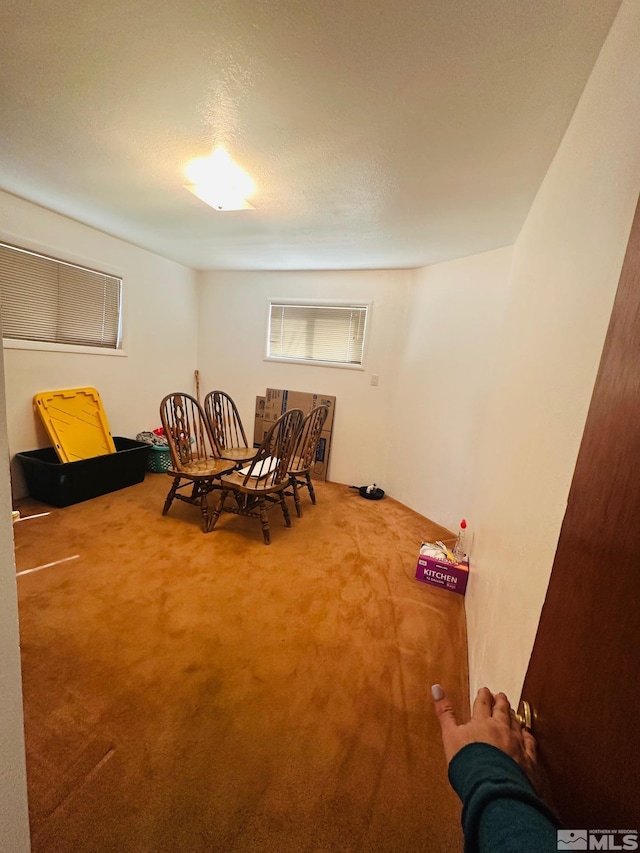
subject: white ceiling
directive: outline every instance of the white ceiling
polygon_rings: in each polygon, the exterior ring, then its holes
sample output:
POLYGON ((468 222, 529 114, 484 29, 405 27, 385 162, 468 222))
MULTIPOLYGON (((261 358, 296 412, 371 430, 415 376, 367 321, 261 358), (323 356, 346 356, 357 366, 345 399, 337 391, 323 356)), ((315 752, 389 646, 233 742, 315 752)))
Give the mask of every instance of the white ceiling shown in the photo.
POLYGON ((56 0, 55 4, 6 0, 0 27, 0 188, 197 269, 330 269, 414 267, 513 243, 564 132, 621 0, 216 0, 56 0), (184 189, 183 164, 191 158, 208 154, 221 143, 258 185, 254 211, 216 213, 184 189))

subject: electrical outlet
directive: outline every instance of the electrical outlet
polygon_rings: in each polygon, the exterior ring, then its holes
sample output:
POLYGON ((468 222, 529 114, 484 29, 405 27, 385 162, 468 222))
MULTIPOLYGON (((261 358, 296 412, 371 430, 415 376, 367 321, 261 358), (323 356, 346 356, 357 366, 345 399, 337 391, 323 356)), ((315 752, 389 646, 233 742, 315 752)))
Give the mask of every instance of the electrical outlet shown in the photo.
POLYGON ((378 386, 379 380, 379 376, 375 374, 371 376, 371 385, 374 386, 378 386))

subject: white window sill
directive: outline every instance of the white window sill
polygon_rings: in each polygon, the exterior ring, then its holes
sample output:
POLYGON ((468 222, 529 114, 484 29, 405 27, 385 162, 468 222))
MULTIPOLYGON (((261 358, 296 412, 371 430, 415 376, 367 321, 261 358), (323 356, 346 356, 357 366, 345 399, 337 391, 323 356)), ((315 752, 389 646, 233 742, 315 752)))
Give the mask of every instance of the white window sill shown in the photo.
POLYGON ((31 341, 14 339, 7 338, 3 338, 3 345, 5 349, 13 349, 37 351, 47 351, 104 356, 127 357, 127 353, 120 349, 117 350, 113 349, 87 346, 62 344, 50 342, 31 341))
POLYGON ((299 364, 308 366, 327 367, 361 371, 365 369, 362 365, 349 364, 306 359, 285 358, 277 357, 267 356, 262 360, 270 362, 293 364, 299 364))

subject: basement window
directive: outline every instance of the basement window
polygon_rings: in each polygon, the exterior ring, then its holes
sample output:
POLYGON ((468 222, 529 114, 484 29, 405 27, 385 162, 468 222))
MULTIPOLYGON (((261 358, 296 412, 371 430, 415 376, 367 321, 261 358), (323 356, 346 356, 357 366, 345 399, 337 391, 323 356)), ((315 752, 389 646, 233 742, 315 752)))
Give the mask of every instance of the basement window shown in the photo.
POLYGON ((269 300, 269 324, 267 340, 267 359, 290 362, 311 363, 323 365, 356 368, 362 367, 368 313, 370 305, 362 303, 313 303, 269 300))
MULTIPOLYGON (((62 345, 91 350, 119 350, 121 346, 122 279, 103 272, 96 271, 0 242, 0 289, 2 328, 5 344, 20 346, 20 342, 38 342, 51 345, 62 345)), ((43 348, 36 343, 35 348, 43 348)))

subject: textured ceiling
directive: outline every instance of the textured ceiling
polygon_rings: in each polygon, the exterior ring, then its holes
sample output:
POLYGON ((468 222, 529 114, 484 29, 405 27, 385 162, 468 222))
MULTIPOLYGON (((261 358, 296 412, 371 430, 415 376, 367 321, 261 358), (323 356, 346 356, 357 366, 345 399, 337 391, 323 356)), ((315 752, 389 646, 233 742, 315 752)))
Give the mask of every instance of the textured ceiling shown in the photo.
POLYGON ((563 134, 621 0, 326 0, 58 0, 54 3, 4 2, 0 35, 0 188, 198 269, 331 269, 413 267, 513 243, 563 134), (216 213, 184 189, 183 163, 208 154, 221 143, 256 182, 255 211, 216 213))

